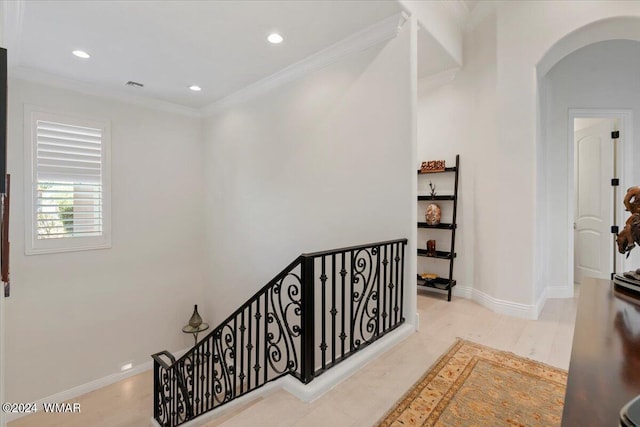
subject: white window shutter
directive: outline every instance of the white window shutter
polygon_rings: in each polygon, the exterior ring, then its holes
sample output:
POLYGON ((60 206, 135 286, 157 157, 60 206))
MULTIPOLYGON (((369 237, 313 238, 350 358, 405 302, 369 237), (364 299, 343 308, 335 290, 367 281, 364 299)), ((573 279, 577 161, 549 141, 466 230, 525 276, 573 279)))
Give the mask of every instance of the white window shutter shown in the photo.
POLYGON ((108 130, 98 122, 94 124, 76 119, 36 112, 31 115, 32 136, 31 147, 32 177, 31 236, 32 248, 27 248, 27 253, 53 252, 108 247, 110 243, 108 213, 108 186, 107 178, 108 130))

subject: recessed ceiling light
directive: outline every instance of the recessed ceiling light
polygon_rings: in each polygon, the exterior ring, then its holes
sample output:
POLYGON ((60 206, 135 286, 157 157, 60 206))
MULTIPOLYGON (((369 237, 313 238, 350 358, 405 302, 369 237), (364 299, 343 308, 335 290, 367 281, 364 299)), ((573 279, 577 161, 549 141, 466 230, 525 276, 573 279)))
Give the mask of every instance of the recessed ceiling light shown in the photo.
POLYGON ((276 33, 271 33, 267 38, 268 41, 273 44, 278 44, 282 42, 283 40, 283 38, 280 34, 276 33))
POLYGON ((195 85, 191 85, 190 87, 189 85, 189 89, 192 91, 200 91, 203 89, 199 86, 195 85))
POLYGON ((84 59, 89 59, 90 57, 90 56, 87 52, 80 50, 75 50, 71 53, 77 57, 84 59))

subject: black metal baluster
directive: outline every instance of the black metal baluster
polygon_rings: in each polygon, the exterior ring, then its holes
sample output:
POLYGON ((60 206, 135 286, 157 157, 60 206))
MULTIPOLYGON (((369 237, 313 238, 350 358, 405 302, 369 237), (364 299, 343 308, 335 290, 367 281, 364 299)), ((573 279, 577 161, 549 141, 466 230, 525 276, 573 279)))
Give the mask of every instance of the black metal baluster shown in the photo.
POLYGON ((200 347, 196 346, 193 349, 193 359, 191 362, 191 367, 193 374, 193 379, 191 383, 191 402, 193 402, 193 408, 197 414, 198 410, 198 406, 200 403, 200 363, 198 363, 198 357, 200 353, 200 347))
POLYGON ((301 266, 302 288, 301 299, 302 305, 301 328, 302 332, 301 341, 302 352, 301 359, 301 368, 302 380, 305 384, 310 382, 313 379, 315 371, 315 316, 314 311, 315 307, 314 278, 314 257, 304 257, 301 266))
POLYGON ((387 331, 387 266, 389 263, 388 257, 387 259, 388 252, 387 250, 389 246, 384 244, 384 258, 382 261, 383 269, 384 271, 382 275, 382 332, 387 331))
POLYGON ((382 249, 379 245, 377 248, 376 271, 376 296, 377 294, 376 302, 376 336, 380 336, 380 329, 381 313, 380 308, 381 304, 380 285, 380 277, 381 273, 380 269, 381 259, 380 261, 381 255, 381 251, 382 249))
POLYGON ((393 286, 394 264, 394 245, 390 243, 390 253, 389 266, 390 266, 388 287, 389 289, 389 297, 388 324, 389 329, 392 327, 393 313, 393 290, 394 284, 393 286))
POLYGON ((241 334, 240 359, 240 377, 239 375, 240 383, 240 394, 243 394, 244 390, 244 380, 245 376, 244 371, 244 365, 245 343, 244 345, 245 339, 245 331, 246 329, 244 319, 244 310, 242 310, 240 314, 241 318, 241 324, 240 328, 241 334))
POLYGON ((346 306, 345 297, 345 291, 346 287, 345 278, 347 272, 345 266, 346 259, 345 258, 345 252, 342 252, 341 255, 341 304, 341 332, 340 336, 341 342, 341 357, 344 358, 345 352, 345 338, 346 340, 345 325, 346 306))
POLYGON ((402 323, 405 319, 404 316, 404 274, 405 268, 404 270, 405 248, 405 243, 401 243, 401 251, 402 255, 401 268, 402 273, 400 276, 401 283, 400 288, 400 317, 402 323))
POLYGON ((155 359, 153 364, 154 380, 153 388, 154 402, 154 419, 160 423, 159 416, 159 406, 162 399, 160 395, 160 365, 155 359))
POLYGON ((331 308, 332 322, 331 337, 332 341, 331 345, 332 359, 332 364, 335 363, 336 355, 336 316, 337 312, 336 307, 336 298, 335 294, 336 290, 336 268, 335 264, 336 260, 335 254, 332 254, 332 276, 331 280, 332 292, 332 310, 331 308))
POLYGON ((178 393, 176 369, 172 369, 171 384, 172 382, 171 391, 171 395, 173 399, 172 402, 172 412, 171 417, 172 421, 171 421, 173 425, 176 425, 178 421, 177 417, 178 409, 178 402, 179 398, 178 393))
POLYGON ((269 327, 268 320, 268 292, 264 292, 264 311, 263 309, 264 317, 263 315, 264 320, 264 337, 263 362, 264 380, 265 384, 268 380, 268 371, 267 358, 268 352, 267 354, 268 342, 268 325, 269 327))
POLYGON ((350 352, 353 352, 354 348, 354 334, 356 317, 354 311, 354 281, 355 277, 354 272, 355 268, 354 251, 350 251, 350 276, 351 276, 349 281, 350 285, 349 300, 350 298, 350 313, 349 317, 350 321, 350 352))
POLYGON ((326 273, 326 257, 322 255, 321 262, 321 277, 320 275, 321 284, 321 342, 320 346, 322 358, 321 364, 323 372, 326 368, 326 350, 327 346, 326 341, 326 282, 327 278, 326 273))
POLYGON ((260 363, 259 365, 260 357, 260 321, 261 317, 259 296, 256 300, 256 312, 255 316, 256 324, 256 342, 255 351, 256 353, 254 371, 255 369, 255 388, 257 388, 259 384, 259 377, 260 363))
POLYGON ((399 254, 399 243, 394 244, 395 248, 395 254, 396 254, 394 259, 395 263, 395 270, 394 291, 395 289, 394 296, 394 308, 393 306, 394 314, 394 325, 398 324, 398 310, 399 310, 398 306, 399 284, 399 263, 400 259, 399 254))
POLYGON ((236 315, 234 318, 234 325, 233 329, 234 333, 233 338, 233 342, 234 346, 233 351, 233 384, 232 395, 234 399, 237 395, 237 370, 238 350, 237 352, 238 346, 238 340, 237 342, 238 335, 237 320, 238 316, 236 315))
POLYGON ((211 339, 210 337, 205 340, 205 349, 206 365, 204 370, 206 373, 207 378, 206 381, 206 391, 205 395, 206 401, 206 411, 210 410, 213 406, 212 391, 211 383, 212 379, 212 374, 211 363, 212 359, 211 344, 211 339))
POLYGON ((252 304, 250 303, 248 307, 248 341, 247 348, 248 352, 247 356, 248 360, 247 367, 247 391, 251 391, 251 373, 252 369, 251 365, 252 355, 252 351, 253 347, 252 342, 253 337, 252 336, 252 304))

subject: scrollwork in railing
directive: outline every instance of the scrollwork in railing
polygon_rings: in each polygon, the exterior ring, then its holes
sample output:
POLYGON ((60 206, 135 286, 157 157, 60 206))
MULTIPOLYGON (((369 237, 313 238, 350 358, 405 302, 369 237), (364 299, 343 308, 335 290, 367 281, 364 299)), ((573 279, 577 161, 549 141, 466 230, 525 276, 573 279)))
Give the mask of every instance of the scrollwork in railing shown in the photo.
POLYGON ((378 328, 378 311, 377 307, 378 293, 376 287, 376 283, 379 273, 377 263, 379 248, 375 247, 358 249, 354 254, 353 269, 352 273, 353 291, 352 300, 356 305, 352 320, 354 327, 352 331, 354 335, 354 347, 359 347, 363 342, 367 342, 374 337, 378 328))
POLYGON ((154 360, 154 387, 155 391, 154 414, 154 418, 163 426, 176 426, 192 418, 193 414, 186 385, 180 370, 176 369, 175 359, 170 353, 163 351, 152 356, 154 360), (171 360, 172 365, 168 366, 160 356, 165 356, 171 360))
POLYGON ((229 401, 234 397, 235 393, 233 385, 233 380, 235 373, 235 331, 233 327, 233 323, 231 322, 225 324, 215 332, 214 337, 213 370, 212 381, 213 379, 213 394, 214 406, 218 406, 229 401))
POLYGON ((277 374, 281 374, 297 371, 299 365, 296 347, 296 338, 300 337, 301 331, 300 325, 301 307, 301 277, 294 273, 288 273, 267 292, 268 309, 266 314, 267 340, 266 344, 267 358, 270 369, 277 374), (286 281, 291 278, 291 282, 286 281))

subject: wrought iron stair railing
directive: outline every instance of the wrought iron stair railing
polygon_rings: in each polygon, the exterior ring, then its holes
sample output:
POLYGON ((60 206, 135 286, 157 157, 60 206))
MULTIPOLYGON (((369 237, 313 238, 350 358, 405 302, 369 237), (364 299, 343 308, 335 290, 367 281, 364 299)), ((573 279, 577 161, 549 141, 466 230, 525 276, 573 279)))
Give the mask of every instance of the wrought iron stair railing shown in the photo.
POLYGON ((154 354, 154 419, 163 427, 174 427, 212 410, 285 375, 292 375, 306 384, 321 374, 399 326, 403 323, 404 275, 404 256, 407 239, 395 240, 301 255, 177 361, 167 350, 154 354))

